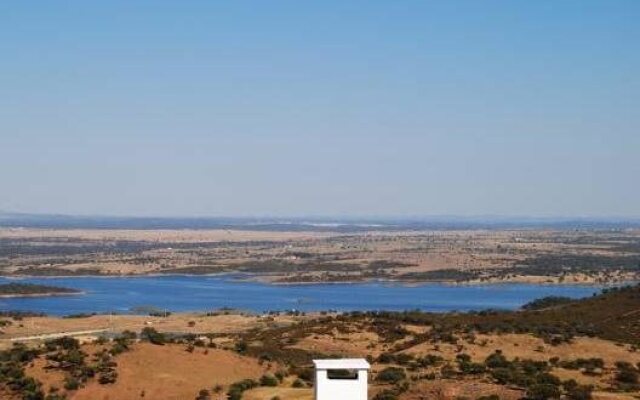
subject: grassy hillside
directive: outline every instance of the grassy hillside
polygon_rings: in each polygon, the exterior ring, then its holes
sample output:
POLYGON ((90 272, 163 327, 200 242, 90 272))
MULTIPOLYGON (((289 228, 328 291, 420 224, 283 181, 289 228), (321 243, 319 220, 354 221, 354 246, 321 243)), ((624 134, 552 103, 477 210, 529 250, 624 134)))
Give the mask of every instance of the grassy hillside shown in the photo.
POLYGON ((337 332, 352 331, 376 333, 385 343, 393 344, 393 351, 401 351, 423 343, 447 343, 456 344, 462 338, 477 334, 504 334, 508 333, 529 334, 542 338, 547 344, 556 345, 569 342, 576 336, 593 337, 636 345, 640 343, 640 286, 634 286, 607 290, 591 298, 556 304, 543 309, 512 311, 485 311, 462 313, 432 313, 417 311, 395 312, 355 312, 324 317, 291 326, 252 331, 239 339, 247 343, 259 343, 248 347, 247 352, 256 356, 264 357, 298 365, 308 363, 312 357, 320 355, 316 352, 290 347, 297 341, 313 335, 333 335, 337 332), (420 333, 411 333, 404 329, 405 325, 424 326, 426 331, 420 333))

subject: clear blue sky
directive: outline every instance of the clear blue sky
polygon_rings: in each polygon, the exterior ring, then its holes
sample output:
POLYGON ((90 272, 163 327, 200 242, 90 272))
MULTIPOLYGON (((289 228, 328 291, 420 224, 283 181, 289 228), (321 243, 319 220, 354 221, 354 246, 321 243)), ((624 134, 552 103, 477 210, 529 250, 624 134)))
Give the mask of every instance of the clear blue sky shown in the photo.
POLYGON ((0 3, 0 209, 13 211, 129 215, 423 215, 640 216, 640 1, 542 1, 153 1, 8 1, 0 3))

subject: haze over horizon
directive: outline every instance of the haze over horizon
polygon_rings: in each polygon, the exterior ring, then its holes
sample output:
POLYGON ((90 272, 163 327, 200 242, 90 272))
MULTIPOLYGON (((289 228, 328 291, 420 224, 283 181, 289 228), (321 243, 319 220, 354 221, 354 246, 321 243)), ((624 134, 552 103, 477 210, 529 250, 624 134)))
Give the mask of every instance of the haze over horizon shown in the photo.
POLYGON ((155 215, 151 214, 122 214, 70 213, 14 211, 0 209, 0 217, 40 217, 45 218, 50 217, 73 218, 120 219, 195 219, 225 219, 277 221, 307 222, 367 222, 384 221, 390 223, 394 221, 435 221, 450 222, 461 221, 510 222, 543 221, 557 222, 575 220, 613 222, 617 221, 640 222, 640 216, 634 215, 547 215, 499 214, 389 214, 320 214, 316 213, 296 214, 254 214, 256 213, 207 215, 183 214, 155 215))
POLYGON ((640 195, 640 2, 629 0, 604 1, 368 2, 331 0, 315 3, 289 1, 232 3, 144 1, 80 2, 5 3, 0 5, 0 89, 0 210, 11 212, 130 216, 421 216, 640 217, 640 195))

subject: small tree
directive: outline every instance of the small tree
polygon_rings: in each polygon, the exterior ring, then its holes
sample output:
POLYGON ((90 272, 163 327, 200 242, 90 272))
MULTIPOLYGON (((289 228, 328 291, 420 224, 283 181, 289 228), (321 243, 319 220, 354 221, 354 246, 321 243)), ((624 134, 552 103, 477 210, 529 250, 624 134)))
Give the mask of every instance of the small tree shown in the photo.
POLYGON ((567 398, 571 400, 591 400, 592 396, 593 386, 589 385, 577 385, 566 391, 567 398))
POLYGON ((261 386, 265 386, 274 387, 278 385, 278 379, 275 377, 271 375, 266 375, 266 374, 262 376, 260 380, 260 384, 261 386))
POLYGON ((528 399, 534 400, 538 400, 559 399, 561 394, 559 389, 557 386, 550 384, 535 384, 528 387, 526 393, 528 399))
POLYGON ((403 368, 392 367, 388 367, 383 370, 379 372, 376 379, 380 382, 395 384, 405 379, 406 379, 406 374, 403 368))
POLYGON ((153 344, 158 345, 163 345, 167 342, 165 335, 159 332, 155 329, 151 327, 146 327, 142 329, 140 336, 142 340, 146 340, 153 344))

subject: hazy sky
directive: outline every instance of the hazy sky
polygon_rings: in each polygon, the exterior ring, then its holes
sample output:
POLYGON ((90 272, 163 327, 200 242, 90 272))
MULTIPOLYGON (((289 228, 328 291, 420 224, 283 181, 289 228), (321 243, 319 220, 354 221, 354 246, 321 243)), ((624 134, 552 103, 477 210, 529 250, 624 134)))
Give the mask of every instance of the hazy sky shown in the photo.
POLYGON ((10 1, 0 2, 0 210, 81 214, 147 215, 426 215, 449 214, 632 216, 640 216, 640 1, 540 1, 344 1, 10 1))

